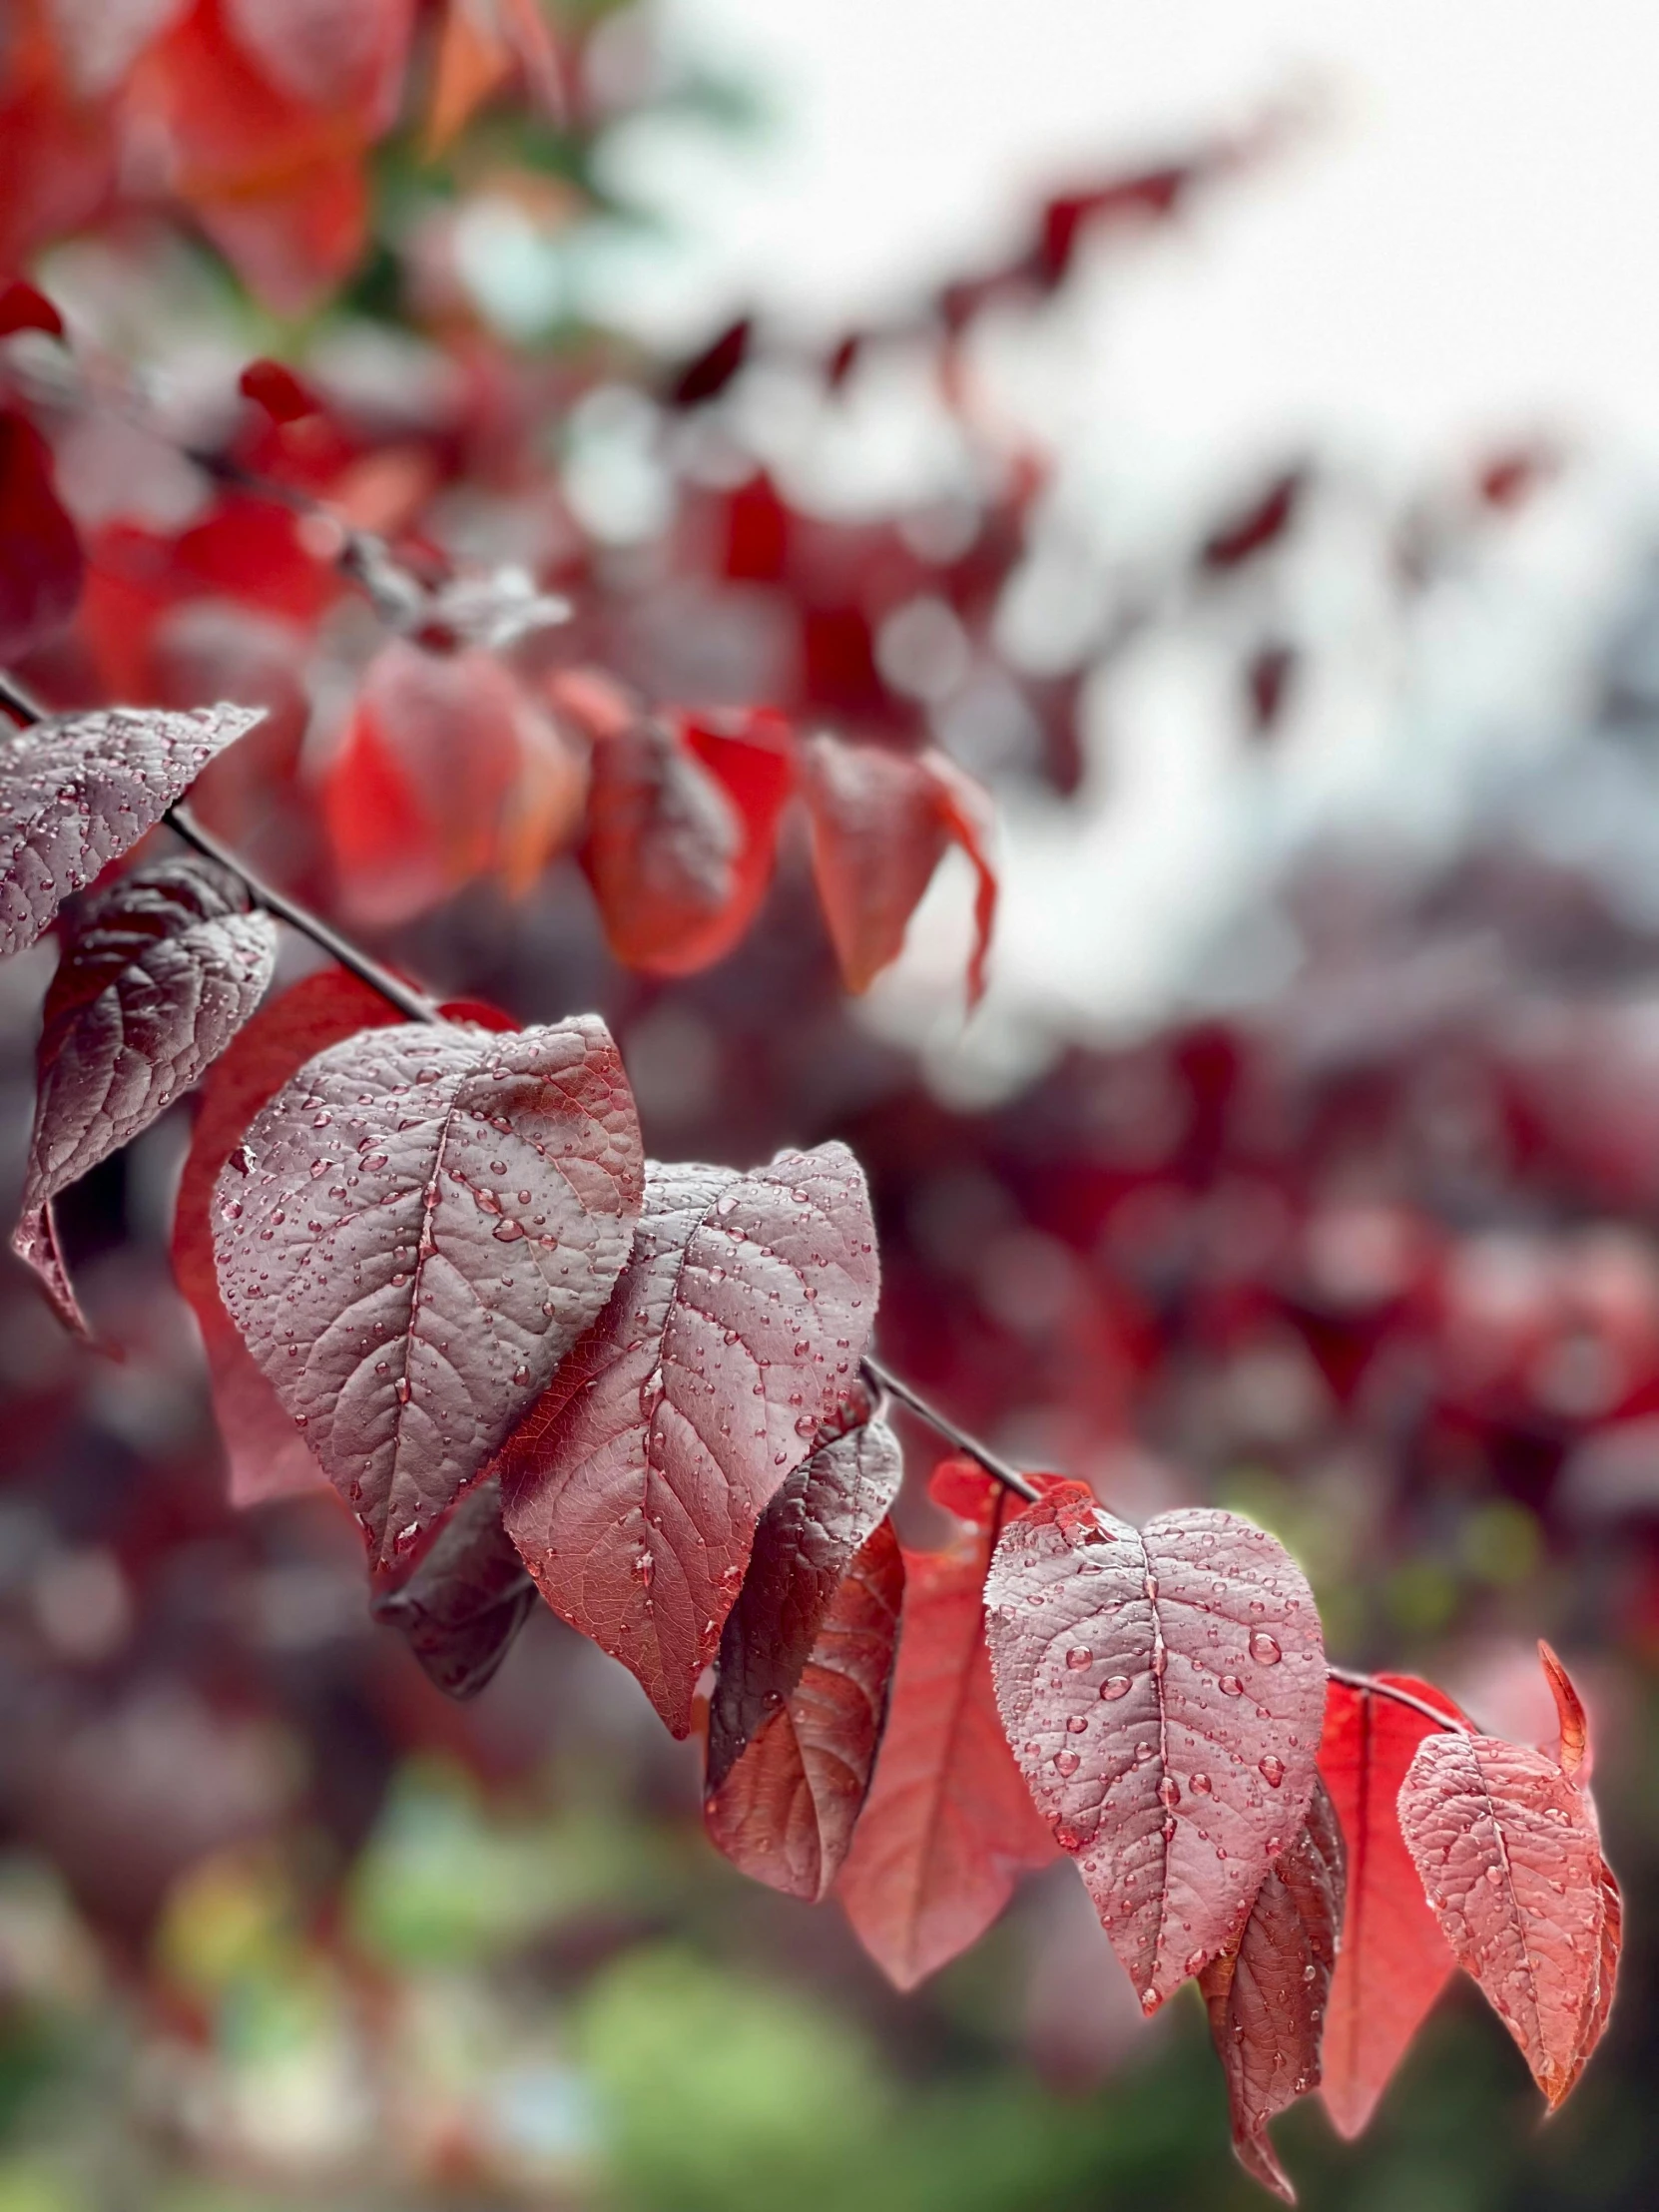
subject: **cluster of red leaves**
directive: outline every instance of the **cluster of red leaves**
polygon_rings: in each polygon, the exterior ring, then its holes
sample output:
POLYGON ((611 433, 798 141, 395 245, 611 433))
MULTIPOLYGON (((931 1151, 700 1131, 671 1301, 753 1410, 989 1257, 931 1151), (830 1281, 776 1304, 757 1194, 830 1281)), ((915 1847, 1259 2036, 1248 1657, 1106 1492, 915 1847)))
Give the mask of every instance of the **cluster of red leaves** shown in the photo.
MULTIPOLYGON (((362 1525, 382 1618, 402 1628, 435 1681, 463 1695, 483 1686, 527 1611, 529 1587, 635 1673, 675 1735, 690 1733, 707 1667, 708 1829, 738 1865, 807 1900, 837 1894, 862 1941, 902 1987, 944 1964, 998 1915, 1019 1872, 1069 1854, 1148 2012, 1196 1975, 1208 2000, 1244 2164, 1287 2197, 1266 2122, 1320 2082, 1328 2020, 1335 2031, 1332 2107, 1345 2128, 1361 2124, 1454 1957, 1486 1989, 1553 2105, 1568 2092, 1605 2025, 1617 1966, 1621 1911, 1587 1791, 1587 1724, 1564 1670, 1544 1651, 1562 1722, 1556 1757, 1475 1734, 1437 1693, 1382 1679, 1328 1683, 1319 1616, 1300 1569, 1266 1531, 1215 1509, 1162 1514, 1136 1530, 1077 1483, 1046 1476, 1027 1506, 966 1462, 946 1462, 932 1488, 962 1534, 938 1555, 904 1555, 889 1526, 900 1456, 860 1374, 880 1286, 868 1197, 853 1156, 833 1143, 751 1170, 647 1163, 623 1064, 596 1016, 520 1030, 467 1017, 388 1024, 327 974, 254 1011, 273 967, 273 926, 205 864, 183 860, 124 873, 66 932, 44 1033, 30 1206, 18 1244, 72 1305, 49 1229, 54 1191, 145 1126, 217 1057, 179 1203, 179 1279, 196 1306, 244 1494, 328 1480, 362 1525)), ((120 713, 42 726, 11 746, 0 801, 0 878, 16 946, 33 940, 102 860, 119 860, 246 717, 228 709, 196 719, 120 713)))
POLYGON ((529 0, 449 0, 430 10, 415 0, 358 0, 346 9, 319 7, 310 0, 115 0, 90 8, 71 0, 24 0, 10 13, 5 81, 0 90, 0 267, 14 267, 38 245, 97 220, 122 197, 173 206, 202 228, 255 292, 279 311, 295 314, 313 305, 351 272, 365 250, 368 212, 367 156, 414 96, 424 103, 427 145, 441 152, 483 102, 516 79, 556 113, 560 104, 561 66, 545 17, 529 0))
MULTIPOLYGON (((203 1096, 176 1213, 175 1265, 200 1325, 239 1499, 331 1484, 364 1530, 374 1607, 450 1692, 480 1690, 539 1595, 634 1673, 675 1735, 706 1728, 708 1829, 737 1865, 801 1899, 838 1898, 869 1952, 907 1988, 974 1941, 1027 1869, 1070 1856, 1148 2012, 1194 1977, 1208 2003, 1244 2164, 1286 2195, 1266 2123, 1321 2080, 1340 2126, 1358 2128, 1454 1961, 1491 1996, 1553 2105, 1569 2090, 1605 2025, 1618 1957, 1619 1897, 1600 1851, 1578 1700, 1546 1651, 1562 1727, 1554 1756, 1478 1735, 1426 1685, 1329 1678, 1314 1599, 1286 1551, 1236 1514, 1176 1511, 1136 1528, 1056 1478, 1025 1506, 964 1460, 936 1471, 932 1496, 960 1525, 940 1552, 906 1552, 891 1527, 899 1454, 861 1373, 880 1286, 868 1192, 843 1145, 788 1152, 752 1170, 647 1161, 622 1059, 596 1016, 518 1028, 473 1006, 411 1024, 353 978, 326 970, 260 1006, 276 956, 272 919, 210 865, 135 865, 62 917, 19 1250, 74 1315, 51 1210, 58 1193, 200 1082, 203 1096)), ((995 664, 991 615, 1028 548, 1041 471, 1016 460, 951 529, 828 522, 795 508, 764 469, 679 477, 672 566, 719 620, 766 610, 767 707, 723 708, 654 662, 639 600, 574 528, 531 576, 454 573, 432 495, 489 463, 503 498, 543 498, 532 430, 548 390, 474 355, 467 409, 392 432, 277 363, 253 363, 190 523, 74 525, 23 382, 0 409, 0 644, 68 707, 116 693, 154 705, 65 716, 16 741, 0 764, 0 951, 27 946, 195 787, 221 826, 248 830, 275 790, 315 798, 326 842, 288 857, 367 926, 400 924, 484 876, 526 889, 561 852, 580 858, 613 952, 646 974, 683 975, 723 958, 755 923, 794 807, 844 981, 859 990, 890 960, 947 844, 976 870, 975 997, 995 903, 982 793, 929 738, 927 671, 899 677, 892 624, 923 606, 977 672, 1014 692, 1058 785, 1075 779, 1074 668, 1048 684, 995 664), (303 763, 304 668, 349 591, 364 590, 394 635, 363 660, 319 774, 303 763), (268 712, 252 741, 244 708, 178 711, 225 687, 268 712), (568 650, 553 664, 534 641, 568 612, 568 650)), ((560 74, 538 12, 522 0, 379 1, 355 11, 211 0, 110 9, 92 38, 67 0, 36 0, 21 12, 0 100, 1 263, 98 215, 131 176, 196 222, 269 301, 291 308, 337 284, 364 242, 364 157, 419 85, 432 148, 515 73, 553 104, 560 74)), ((1090 232, 1167 216, 1252 149, 1232 146, 1052 201, 1015 259, 928 303, 944 388, 960 389, 959 336, 988 304, 1053 292, 1090 232)), ((1293 528, 1307 480, 1290 470, 1194 548, 1194 574, 1213 581, 1255 561, 1293 528)), ((752 354, 747 319, 665 379, 665 412, 718 404, 752 354)), ((21 280, 0 295, 0 331, 63 337, 52 304, 21 280)), ((1291 661, 1271 640, 1246 671, 1261 726, 1277 715, 1291 661)), ((853 333, 820 367, 837 391, 875 333, 853 333)))

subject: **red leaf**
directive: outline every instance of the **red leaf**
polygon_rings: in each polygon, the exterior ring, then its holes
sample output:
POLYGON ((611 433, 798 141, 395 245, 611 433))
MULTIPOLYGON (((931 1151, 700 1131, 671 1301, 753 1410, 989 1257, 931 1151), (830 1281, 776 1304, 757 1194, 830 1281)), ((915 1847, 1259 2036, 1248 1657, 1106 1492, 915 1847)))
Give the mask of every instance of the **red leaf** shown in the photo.
POLYGON ((190 713, 114 709, 42 723, 0 749, 0 956, 25 948, 49 925, 66 895, 85 887, 108 863, 128 851, 187 790, 207 763, 260 719, 258 712, 224 704, 190 713))
POLYGON ((983 1590, 996 1531, 1016 1508, 1007 1493, 967 1462, 949 1461, 934 1476, 957 1510, 977 1493, 977 1514, 942 1552, 904 1554, 905 1590, 900 1644, 889 1711, 873 1782, 835 1891, 862 1945, 897 1987, 910 1989, 969 1946, 1001 1913, 1020 1874, 1052 1861, 1057 1850, 1009 1752, 996 1708, 984 1631, 983 1590))
POLYGON ((1404 1840, 1452 1950, 1505 2022, 1553 2110, 1571 2089, 1602 2032, 1612 2000, 1623 1918, 1616 1885, 1601 1853, 1595 1809, 1588 1792, 1546 1754, 1488 1737, 1458 1733, 1430 1735, 1418 1747, 1400 1790, 1397 1808, 1404 1840))
POLYGON ((968 971, 968 1003, 976 1004, 984 989, 986 959, 996 900, 996 880, 986 855, 989 805, 982 791, 940 753, 906 756, 875 746, 852 746, 821 734, 802 748, 802 778, 812 818, 814 871, 844 982, 852 992, 861 992, 901 950, 906 926, 950 840, 960 844, 976 872, 975 945, 968 971))
POLYGON ((751 917, 743 908, 744 819, 724 786, 665 722, 639 717, 617 734, 597 740, 593 748, 587 835, 580 855, 598 902, 607 940, 618 959, 633 967, 671 976, 693 972, 727 952, 751 917))
POLYGON ((1245 510, 1227 520, 1204 542, 1199 555, 1200 565, 1207 570, 1224 572, 1243 565, 1279 541, 1291 527, 1307 487, 1307 472, 1298 466, 1281 472, 1245 510))
POLYGON ((1316 1607, 1300 1569, 1274 1538, 1231 1513, 1196 1508, 1159 1515, 1140 1531, 1103 1510, 1081 1484, 1062 1483, 1008 1524, 986 1585, 987 1630, 1002 1721, 1038 1807, 1079 1866, 1107 1933, 1148 2012, 1235 1939, 1266 1872, 1303 1820, 1311 1797, 1325 1690, 1324 1650, 1316 1607))
POLYGON ((453 1508, 410 1573, 399 1584, 372 1599, 373 1617, 400 1630, 421 1667, 438 1688, 458 1700, 474 1697, 488 1684, 538 1600, 535 1588, 502 1524, 500 1484, 493 1476, 476 1484, 453 1508))
POLYGON ((318 399, 291 369, 275 360, 260 358, 249 363, 239 378, 239 388, 243 395, 264 409, 276 423, 286 424, 317 414, 319 407, 318 399))
POLYGON ((221 1300, 213 1247, 213 1197, 220 1174, 260 1109, 317 1052, 366 1028, 394 1025, 404 1017, 376 991, 343 969, 330 966, 304 978, 260 1011, 208 1073, 177 1198, 172 1245, 174 1273, 202 1331, 218 1424, 229 1457, 231 1500, 244 1507, 327 1484, 321 1468, 249 1352, 221 1300))
MULTIPOLYGON (((1455 1964, 1429 1907, 1399 1828, 1397 1794, 1418 1744, 1436 1731, 1432 1719, 1373 1690, 1330 1681, 1319 1767, 1347 1839, 1349 1875, 1346 1922, 1329 2010, 1324 2049, 1323 2097, 1339 2131, 1350 2139, 1362 2132, 1394 2068, 1455 1964)), ((1387 1674, 1377 1678, 1460 1720, 1457 1708, 1435 1688, 1412 1677, 1387 1674)))
POLYGON ((226 871, 194 859, 177 859, 133 872, 92 903, 68 935, 46 1003, 37 1056, 38 1096, 22 1203, 25 1219, 12 1245, 25 1260, 49 1253, 44 1280, 56 1300, 63 1270, 38 1220, 60 1192, 146 1128, 211 1065, 257 1008, 274 972, 277 933, 270 914, 252 910, 240 882, 226 871))
POLYGON ((744 1588, 724 1627, 709 1720, 706 1821, 716 1846, 753 1877, 813 1903, 823 1897, 845 1858, 879 1743, 897 1634, 903 1563, 885 1518, 903 1471, 897 1440, 878 1418, 823 1443, 782 1485, 762 1515, 744 1588))
POLYGON ((626 1259, 644 1178, 637 1122, 616 1046, 597 1017, 502 1036, 415 1024, 362 1033, 315 1056, 261 1112, 218 1180, 214 1239, 222 1294, 258 1363, 386 1563, 400 1557, 474 1479, 605 1303, 626 1259))
POLYGON ((635 1673, 674 1734, 689 1733, 694 1689, 743 1583, 760 1515, 847 1390, 868 1335, 878 1293, 878 1266, 863 1174, 843 1145, 780 1154, 770 1167, 745 1173, 689 1164, 651 1165, 633 1254, 608 1308, 502 1453, 506 1524, 550 1605, 635 1673))
POLYGON ((1579 1777, 1587 1783, 1591 1768, 1587 1715, 1577 1692, 1560 1660, 1548 1643, 1540 1640, 1538 1647, 1541 1663, 1557 1709, 1559 1724, 1557 1762, 1566 1774, 1579 1777))
POLYGON ((65 335, 64 325, 56 307, 36 286, 21 278, 14 278, 0 286, 0 338, 24 329, 35 329, 60 339, 65 335))
MULTIPOLYGON (((426 910, 500 858, 515 800, 522 800, 526 750, 539 720, 516 682, 498 660, 479 650, 443 657, 399 640, 382 649, 364 675, 353 714, 327 775, 322 806, 346 906, 359 919, 385 926, 426 910)), ((573 768, 564 807, 555 809, 554 834, 569 822, 578 786, 573 768)))
POLYGON ((766 1723, 704 1808, 711 1837, 726 1856, 754 1878, 808 1902, 821 1902, 844 1865, 865 1800, 885 1723, 905 1579, 904 1559, 889 1523, 884 1518, 853 1557, 835 1591, 802 1675, 781 1709, 766 1723))
POLYGON ((442 151, 465 126, 479 107, 517 70, 540 107, 556 119, 563 113, 563 98, 558 54, 537 0, 448 0, 426 125, 425 150, 429 159, 442 151))
POLYGON ((766 708, 683 717, 682 735, 689 752, 713 774, 738 810, 744 838, 735 859, 731 895, 719 925, 699 941, 705 964, 720 957, 746 934, 770 884, 775 863, 779 818, 795 787, 796 767, 792 728, 783 716, 766 708))
POLYGON ((30 422, 19 412, 0 409, 0 659, 14 660, 58 632, 73 614, 81 592, 84 562, 78 535, 55 492, 50 448, 30 422))
POLYGON ((1343 1838, 1331 1802, 1317 1778, 1307 1819, 1295 1842, 1278 1858, 1264 1879, 1237 1943, 1211 1962, 1199 1978, 1228 2085, 1235 2151, 1246 2171, 1289 2203, 1297 2200, 1265 2129, 1269 2120, 1319 2083, 1322 2024, 1337 1957, 1345 1879, 1343 1838))
POLYGON ((745 316, 728 325, 706 348, 681 367, 671 379, 667 395, 669 405, 682 409, 702 404, 722 393, 740 371, 749 353, 753 332, 752 318, 745 316))
POLYGON ((413 0, 353 0, 343 7, 338 0, 221 0, 227 33, 276 93, 321 109, 362 110, 371 132, 387 127, 395 118, 413 12, 413 0))

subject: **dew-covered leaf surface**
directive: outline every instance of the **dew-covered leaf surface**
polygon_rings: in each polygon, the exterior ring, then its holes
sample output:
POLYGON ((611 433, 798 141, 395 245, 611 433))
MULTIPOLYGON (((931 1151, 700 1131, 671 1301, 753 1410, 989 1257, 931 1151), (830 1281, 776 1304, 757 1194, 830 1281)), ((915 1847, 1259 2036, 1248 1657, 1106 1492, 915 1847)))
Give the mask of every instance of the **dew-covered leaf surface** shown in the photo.
POLYGON ((106 865, 133 847, 187 790, 208 763, 258 721, 261 710, 223 704, 189 713, 115 708, 42 723, 0 746, 0 956, 22 950, 48 927, 66 896, 90 884, 106 865))
POLYGON ((705 1800, 706 1825, 716 1846, 746 1874, 811 1903, 824 1898, 844 1863, 865 1800, 886 1717, 904 1586, 904 1560, 889 1521, 883 1519, 853 1554, 819 1619, 816 1637, 789 1691, 761 1722, 705 1800))
POLYGON ((1414 1754, 1397 1799, 1401 1830, 1429 1901, 1452 1950, 1506 2023, 1552 2109, 1565 2097, 1602 2032, 1612 2000, 1622 1926, 1617 1888, 1602 1856, 1595 1810, 1587 1790, 1544 1753, 1489 1737, 1459 1734, 1428 1735, 1414 1754))
POLYGON ((474 1697, 491 1681, 516 1636, 539 1601, 534 1585, 502 1525, 500 1485, 490 1476, 462 1496, 410 1572, 399 1584, 376 1595, 370 1608, 376 1619, 401 1631, 413 1655, 436 1686, 457 1700, 474 1697))
POLYGON ((1341 1831, 1325 1788, 1317 1781, 1301 1832, 1275 1862, 1263 1881, 1237 1943, 1209 1963, 1200 1976, 1213 2036, 1227 2079, 1234 2148, 1246 2171, 1287 2202, 1296 2198, 1266 2131, 1267 2122, 1320 2083, 1322 2039, 1344 1911, 1345 1855, 1341 1831))
POLYGON ((257 1114, 312 1055, 364 1029, 396 1025, 403 1017, 381 994, 340 967, 330 965, 303 978, 260 1009, 210 1070, 200 1092, 194 1129, 176 1201, 171 1253, 176 1280, 196 1316, 207 1358, 215 1414, 228 1459, 232 1503, 248 1507, 326 1484, 317 1460, 252 1356, 221 1300, 214 1248, 214 1195, 220 1174, 257 1114))
POLYGON ((364 1032, 315 1056, 262 1110, 218 1178, 214 1230, 221 1293, 257 1362, 384 1561, 401 1556, 475 1478, 605 1303, 627 1257, 644 1177, 637 1121, 622 1065, 604 1024, 592 1016, 508 1035, 415 1024, 364 1032))
POLYGON ((747 1173, 689 1164, 651 1167, 634 1251, 610 1306, 512 1438, 501 1460, 508 1527, 553 1609, 632 1669, 675 1734, 690 1731, 693 1692, 743 1583, 760 1515, 854 1382, 876 1306, 880 1276, 863 1174, 844 1145, 827 1144, 747 1173))
POLYGON ((1032 1794, 1062 1847, 1075 1856, 1103 1924, 1148 2012, 1234 1939, 1269 1867, 1300 1829, 1312 1795, 1327 1681, 1320 1621, 1304 1576, 1277 1540, 1236 1515, 1204 1507, 1161 1514, 1140 1531, 1103 1510, 1080 1484, 1059 1484, 1005 1527, 986 1587, 987 1627, 1002 1720, 1032 1794))

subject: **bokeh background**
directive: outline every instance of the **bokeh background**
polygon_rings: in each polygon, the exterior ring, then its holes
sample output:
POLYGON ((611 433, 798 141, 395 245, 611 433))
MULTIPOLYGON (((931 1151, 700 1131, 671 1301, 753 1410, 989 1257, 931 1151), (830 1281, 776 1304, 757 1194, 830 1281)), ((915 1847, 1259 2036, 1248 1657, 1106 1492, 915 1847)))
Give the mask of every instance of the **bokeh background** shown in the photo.
MULTIPOLYGON (((563 124, 507 99, 434 164, 404 132, 371 150, 372 250, 307 297, 219 225, 130 185, 14 237, 85 344, 141 370, 188 431, 256 351, 291 358, 356 425, 323 488, 408 516, 452 553, 518 561, 577 600, 576 651, 669 698, 768 698, 856 735, 935 740, 997 793, 1004 895, 988 1000, 963 1020, 968 871, 943 867, 898 964, 858 1003, 840 994, 797 845, 750 940, 713 971, 666 984, 617 965, 568 857, 512 898, 488 875, 366 934, 435 984, 537 1018, 597 1005, 622 1039, 653 1152, 742 1162, 838 1134, 868 1166, 884 1243, 883 1354, 1012 1456, 1086 1476, 1124 1512, 1213 1499, 1257 1514, 1307 1565, 1337 1656, 1427 1672, 1495 1730, 1546 1735, 1531 1638, 1548 1634, 1588 1688, 1608 1849, 1629 1898, 1627 1963, 1607 2044, 1549 2127, 1501 2026, 1454 1984, 1362 2143, 1339 2144, 1314 2100, 1278 2131, 1315 2212, 1610 2212, 1659 2194, 1659 317, 1654 19, 1638 6, 1286 0, 852 0, 553 11, 578 95, 563 124), (702 349, 745 316, 750 353, 723 384, 702 349)), ((668 1743, 629 1677, 540 1613, 475 1705, 446 1704, 363 1606, 355 1537, 326 1500, 230 1512, 196 1342, 165 1257, 187 1119, 174 1115, 65 1202, 66 1235, 108 1358, 71 1345, 13 1264, 0 1281, 0 2212, 411 2212, 537 2205, 667 2212, 1052 2212, 1149 2201, 1207 2212, 1264 2202, 1230 2161, 1222 2087, 1196 2002, 1145 2025, 1067 1867, 1034 1880, 981 1946, 908 1999, 888 1991, 838 1919, 745 1884, 702 1840, 695 1752, 668 1743)), ((368 620, 261 553, 237 588, 177 581, 215 492, 127 425, 64 416, 59 481, 95 552, 77 633, 29 674, 55 701, 245 690, 274 708, 257 770, 203 798, 229 832, 325 903, 374 905, 329 851, 318 797, 368 620)), ((0 968, 0 1176, 20 1180, 47 948, 0 968)), ((24 132, 4 111, 0 187, 27 200, 24 132)), ((13 89, 40 10, 0 11, 13 89)))

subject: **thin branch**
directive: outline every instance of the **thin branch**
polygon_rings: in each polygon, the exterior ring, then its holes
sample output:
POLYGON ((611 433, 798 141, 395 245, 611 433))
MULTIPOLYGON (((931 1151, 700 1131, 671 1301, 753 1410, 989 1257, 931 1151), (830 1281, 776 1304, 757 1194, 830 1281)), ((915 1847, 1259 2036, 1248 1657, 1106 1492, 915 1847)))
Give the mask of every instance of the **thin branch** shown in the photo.
POLYGON ((1473 1733, 1467 1724, 1446 1714, 1414 1694, 1366 1673, 1328 1665, 1328 1678, 1354 1688, 1361 1689, 1392 1701, 1415 1712, 1431 1721, 1444 1732, 1467 1734, 1473 1733))
POLYGON ((413 1021, 442 1025, 445 1019, 436 1001, 411 986, 363 952, 308 909, 269 883, 210 832, 182 803, 169 810, 163 819, 185 842, 238 876, 255 903, 289 923, 413 1021))
MULTIPOLYGON (((238 877, 253 901, 299 931, 413 1021, 441 1025, 445 1019, 437 1002, 414 988, 362 951, 307 908, 268 882, 216 836, 182 803, 166 811, 163 821, 188 844, 238 877)), ((47 709, 12 677, 0 671, 0 705, 24 727, 46 720, 47 709)))
POLYGON ((1038 1502, 1040 1494, 1028 1478, 947 1417, 904 1381, 868 1355, 861 1362, 865 1374, 879 1387, 890 1392, 962 1452, 971 1457, 1005 1487, 1029 1502, 1038 1502))

